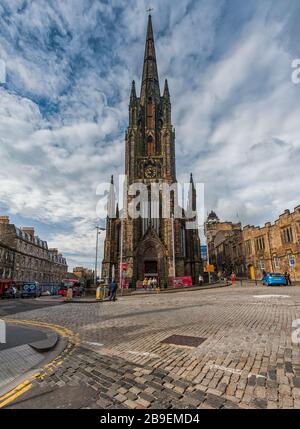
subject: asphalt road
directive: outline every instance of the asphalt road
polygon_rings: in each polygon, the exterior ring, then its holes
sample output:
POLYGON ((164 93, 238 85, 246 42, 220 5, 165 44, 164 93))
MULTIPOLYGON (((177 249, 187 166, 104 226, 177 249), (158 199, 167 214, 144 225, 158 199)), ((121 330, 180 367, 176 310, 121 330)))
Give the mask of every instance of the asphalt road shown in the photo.
POLYGON ((3 317, 23 312, 26 312, 41 308, 58 305, 62 305, 62 302, 51 297, 43 297, 36 299, 14 299, 0 300, 0 318, 3 317))
MULTIPOLYGON (((24 327, 8 324, 6 326, 6 344, 0 344, 0 352, 3 350, 7 350, 14 347, 42 340, 46 338, 46 333, 42 330, 34 328, 24 327)), ((33 310, 63 304, 60 302, 55 302, 55 300, 51 301, 48 297, 37 299, 20 299, 0 300, 0 317, 10 316, 19 313, 32 311, 33 310)))
POLYGON ((35 329, 30 328, 7 324, 6 327, 6 343, 2 344, 0 342, 0 352, 3 350, 10 349, 10 348, 42 340, 46 338, 46 334, 44 331, 34 328, 35 329))

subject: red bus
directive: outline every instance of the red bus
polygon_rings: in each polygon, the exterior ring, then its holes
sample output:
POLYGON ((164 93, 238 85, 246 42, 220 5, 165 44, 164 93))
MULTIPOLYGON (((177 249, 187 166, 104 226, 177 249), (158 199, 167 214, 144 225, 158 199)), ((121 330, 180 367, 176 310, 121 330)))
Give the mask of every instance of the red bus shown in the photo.
POLYGON ((82 294, 82 288, 81 284, 78 280, 77 278, 67 278, 62 280, 62 284, 58 292, 59 295, 66 297, 67 295, 67 290, 70 288, 74 289, 73 290, 73 296, 81 296, 82 294))

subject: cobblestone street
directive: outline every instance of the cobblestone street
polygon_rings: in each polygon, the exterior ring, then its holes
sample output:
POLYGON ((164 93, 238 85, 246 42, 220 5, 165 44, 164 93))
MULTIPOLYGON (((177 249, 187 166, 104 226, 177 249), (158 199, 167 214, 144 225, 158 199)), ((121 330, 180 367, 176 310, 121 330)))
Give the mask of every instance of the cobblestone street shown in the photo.
POLYGON ((69 304, 33 310, 15 315, 15 319, 40 321, 60 325, 80 334, 80 343, 55 371, 43 379, 35 382, 33 388, 8 408, 165 408, 300 408, 300 346, 292 343, 293 320, 300 319, 300 287, 270 288, 250 284, 210 290, 169 294, 120 297, 115 303, 109 302, 90 304, 69 304), (170 335, 181 335, 200 338, 204 340, 200 345, 192 347, 163 343, 170 335), (43 400, 38 400, 42 393, 43 400))

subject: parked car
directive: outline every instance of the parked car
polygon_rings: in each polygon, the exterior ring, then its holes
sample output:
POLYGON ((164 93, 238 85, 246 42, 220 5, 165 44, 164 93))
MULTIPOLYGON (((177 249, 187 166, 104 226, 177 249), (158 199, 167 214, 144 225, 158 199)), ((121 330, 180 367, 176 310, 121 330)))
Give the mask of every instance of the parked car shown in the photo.
POLYGON ((7 289, 11 289, 12 287, 16 287, 16 282, 14 280, 10 279, 0 279, 0 298, 2 298, 6 297, 6 291, 7 289))
POLYGON ((22 284, 21 291, 21 298, 30 297, 36 298, 41 296, 41 287, 39 283, 37 282, 25 282, 22 284))
POLYGON ((72 290, 73 288, 73 297, 81 297, 83 294, 83 287, 79 284, 75 284, 77 285, 73 285, 72 290))
POLYGON ((284 275, 280 273, 265 273, 262 280, 263 285, 270 286, 281 285, 286 286, 286 279, 284 275))
POLYGON ((4 299, 13 299, 18 298, 20 297, 20 293, 18 289, 15 287, 7 287, 3 292, 1 298, 4 299))
POLYGON ((65 286, 61 286, 58 291, 58 295, 65 297, 67 296, 67 292, 68 288, 65 286))

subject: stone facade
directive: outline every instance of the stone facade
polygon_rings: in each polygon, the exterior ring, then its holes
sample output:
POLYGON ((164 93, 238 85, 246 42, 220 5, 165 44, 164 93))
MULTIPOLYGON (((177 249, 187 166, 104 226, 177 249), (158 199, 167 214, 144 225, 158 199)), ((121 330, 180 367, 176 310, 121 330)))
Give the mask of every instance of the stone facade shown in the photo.
POLYGON ((0 239, 0 279, 11 279, 14 268, 14 260, 15 254, 13 249, 8 246, 0 239))
POLYGON ((94 281, 94 272, 93 270, 82 267, 74 267, 73 269, 73 273, 79 280, 84 282, 87 287, 89 287, 94 281))
POLYGON ((300 281, 300 206, 297 206, 292 213, 288 209, 276 220, 274 224, 266 223, 263 227, 245 226, 243 229, 240 224, 225 223, 227 229, 224 228, 224 224, 217 219, 213 223, 209 218, 206 229, 211 261, 215 264, 218 270, 226 269, 237 273, 238 275, 247 277, 253 280, 261 279, 263 271, 270 272, 289 272, 293 281, 300 281), (295 260, 295 265, 289 262, 295 260))
POLYGON ((57 249, 52 248, 48 248, 47 242, 42 240, 34 234, 34 228, 18 228, 9 222, 8 216, 0 216, 0 277, 13 279, 17 281, 37 281, 41 283, 56 283, 61 281, 67 273, 67 266, 66 259, 59 253, 57 249))
POLYGON ((292 280, 300 281, 300 206, 297 206, 292 213, 288 209, 276 219, 275 224, 267 223, 262 227, 246 226, 243 230, 243 238, 245 249, 245 264, 250 277, 260 279, 263 271, 282 272, 288 271, 291 275, 292 280), (295 261, 294 267, 290 263, 290 258, 295 261))
POLYGON ((239 261, 241 251, 239 242, 242 229, 241 223, 221 222, 215 212, 212 211, 208 216, 205 226, 205 233, 207 241, 209 260, 210 264, 214 265, 218 271, 230 271, 234 258, 233 254, 237 256, 239 261), (236 241, 236 245, 232 245, 236 241))
MULTIPOLYGON (((183 212, 177 204, 177 190, 172 194, 169 216, 163 216, 162 212, 163 200, 162 187, 166 184, 170 186, 176 184, 175 151, 175 133, 171 120, 171 108, 170 95, 167 80, 165 83, 163 95, 161 97, 157 67, 152 22, 149 15, 140 98, 137 95, 134 81, 132 85, 129 107, 129 124, 125 138, 125 172, 127 179, 127 186, 125 193, 125 209, 121 214, 115 205, 112 189, 109 206, 116 218, 108 217, 102 267, 103 278, 110 280, 114 271, 119 278, 121 253, 128 282, 135 285, 137 280, 142 280, 145 275, 157 275, 161 284, 167 285, 169 277, 189 275, 193 277, 194 284, 199 282, 199 274, 202 269, 198 229, 190 229, 186 227, 188 219, 184 216, 172 218, 177 208, 183 212), (133 197, 129 195, 128 188, 132 183, 141 183, 147 185, 146 205, 144 199, 143 205, 140 209, 143 215, 136 219, 132 218, 128 213, 133 197), (157 184, 159 188, 156 208, 151 201, 153 194, 153 184, 157 184), (175 248, 175 268, 173 262, 173 243, 175 248), (121 239, 123 243, 121 252, 121 239)), ((190 200, 194 211, 196 207, 196 193, 192 175, 190 181, 190 200)))

